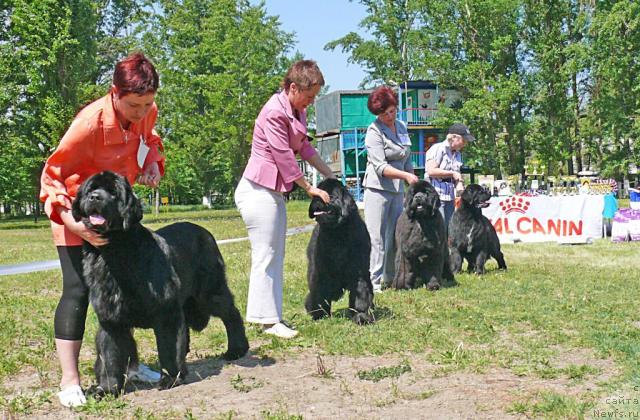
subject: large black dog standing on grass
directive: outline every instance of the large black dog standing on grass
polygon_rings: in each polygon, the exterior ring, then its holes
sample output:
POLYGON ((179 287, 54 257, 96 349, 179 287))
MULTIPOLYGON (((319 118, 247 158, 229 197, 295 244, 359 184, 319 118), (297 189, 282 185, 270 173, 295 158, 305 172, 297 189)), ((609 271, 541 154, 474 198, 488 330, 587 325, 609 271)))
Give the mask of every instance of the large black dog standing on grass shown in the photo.
POLYGON ((181 384, 187 373, 185 358, 189 348, 189 327, 199 331, 205 328, 211 316, 221 317, 226 329, 228 340, 227 358, 235 359, 243 356, 249 348, 241 315, 236 307, 226 281, 224 262, 213 236, 206 229, 190 223, 176 223, 163 228, 154 233, 140 224, 142 209, 126 178, 111 172, 103 172, 91 177, 82 184, 72 207, 74 219, 83 221, 87 227, 101 234, 109 240, 108 244, 97 248, 85 242, 83 264, 85 280, 90 291, 90 300, 100 324, 96 337, 97 357, 94 365, 99 387, 105 392, 116 394, 122 390, 128 365, 137 363, 137 351, 132 332, 133 327, 152 328, 155 334, 162 375, 160 387, 166 388, 181 384))
POLYGON ((451 269, 455 274, 462 269, 463 257, 468 263, 468 272, 475 271, 476 274, 483 274, 486 261, 489 257, 495 257, 501 270, 507 268, 496 231, 489 219, 482 214, 482 208, 488 207, 491 194, 481 186, 474 183, 466 187, 461 197, 460 207, 454 212, 449 227, 449 244, 451 263, 451 269))
POLYGON ((405 197, 404 210, 397 222, 395 236, 397 248, 396 257, 396 271, 392 285, 395 289, 411 289, 425 283, 429 290, 437 290, 443 286, 450 286, 455 284, 455 280, 450 268, 444 219, 439 211, 440 201, 438 194, 433 186, 425 181, 418 181, 410 186, 405 197))
POLYGON ((331 304, 342 296, 345 290, 349 292, 349 306, 352 320, 358 324, 365 324, 374 321, 371 311, 373 302, 373 289, 369 273, 370 239, 366 226, 360 216, 354 199, 340 181, 333 179, 326 179, 317 186, 329 194, 331 198, 330 204, 326 204, 318 197, 314 197, 309 208, 309 218, 315 218, 318 224, 314 229, 307 249, 308 263, 308 281, 309 293, 306 298, 305 307, 314 320, 331 315, 331 304))

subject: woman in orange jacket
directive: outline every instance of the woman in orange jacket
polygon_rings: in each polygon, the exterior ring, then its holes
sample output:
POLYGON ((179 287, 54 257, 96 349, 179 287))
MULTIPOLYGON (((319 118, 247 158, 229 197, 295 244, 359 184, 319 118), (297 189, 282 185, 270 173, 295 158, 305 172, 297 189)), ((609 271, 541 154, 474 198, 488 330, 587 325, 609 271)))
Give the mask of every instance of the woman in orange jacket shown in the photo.
MULTIPOLYGON (((63 293, 56 310, 54 321, 55 341, 62 372, 58 396, 61 404, 68 407, 83 405, 86 401, 79 382, 78 359, 84 332, 89 293, 82 276, 82 246, 83 240, 95 246, 105 245, 107 240, 74 220, 71 214, 71 204, 81 183, 92 175, 107 170, 122 174, 132 185, 135 181, 156 188, 164 171, 164 158, 161 154, 162 142, 154 129, 158 113, 154 99, 159 85, 159 79, 153 64, 141 53, 134 53, 116 64, 113 77, 113 84, 109 93, 82 109, 75 118, 54 152, 46 162, 41 178, 41 199, 45 204, 45 210, 51 221, 53 236, 60 260, 63 274, 63 293)), ((158 380, 161 376, 144 365, 130 366, 129 377, 150 381, 158 380)))

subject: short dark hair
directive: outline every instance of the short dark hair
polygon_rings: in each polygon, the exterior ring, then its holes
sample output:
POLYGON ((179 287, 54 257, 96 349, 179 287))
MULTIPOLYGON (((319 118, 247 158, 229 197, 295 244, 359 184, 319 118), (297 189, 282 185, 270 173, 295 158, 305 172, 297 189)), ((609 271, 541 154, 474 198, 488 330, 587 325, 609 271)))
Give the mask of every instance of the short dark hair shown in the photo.
POLYGON ((312 60, 300 60, 291 65, 286 74, 282 83, 282 88, 288 93, 291 83, 295 83, 301 90, 306 90, 317 85, 324 86, 325 82, 322 74, 316 62, 312 60))
POLYGON ((141 52, 134 52, 116 64, 113 76, 113 85, 118 89, 120 98, 121 97, 131 93, 142 95, 149 93, 154 93, 158 90, 159 84, 159 78, 154 66, 150 60, 141 52))
POLYGON ((367 105, 370 112, 375 115, 378 115, 382 113, 387 109, 392 106, 398 106, 398 100, 396 94, 391 87, 383 85, 378 87, 369 95, 367 105))

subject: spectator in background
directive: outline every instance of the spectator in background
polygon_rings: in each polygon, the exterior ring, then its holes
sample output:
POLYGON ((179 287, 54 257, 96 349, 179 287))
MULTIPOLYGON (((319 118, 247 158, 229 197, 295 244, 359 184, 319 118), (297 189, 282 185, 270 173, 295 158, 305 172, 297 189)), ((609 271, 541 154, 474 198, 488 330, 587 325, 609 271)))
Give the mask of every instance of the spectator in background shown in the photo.
POLYGON ((440 211, 445 221, 445 225, 447 229, 452 215, 455 209, 455 204, 456 190, 459 194, 464 188, 463 179, 460 171, 462 164, 461 151, 468 142, 475 140, 474 136, 470 132, 467 126, 461 123, 457 123, 450 126, 445 140, 430 147, 425 156, 426 164, 425 179, 431 182, 438 193, 441 201, 440 211))
POLYGON ((396 118, 398 102, 395 92, 389 86, 379 86, 368 97, 368 109, 378 118, 368 127, 365 142, 367 157, 367 165, 363 183, 364 191, 365 221, 371 239, 370 272, 374 292, 378 292, 391 284, 395 273, 395 231, 396 223, 403 209, 404 180, 411 185, 419 180, 414 173, 411 158, 411 143, 406 126, 396 118))

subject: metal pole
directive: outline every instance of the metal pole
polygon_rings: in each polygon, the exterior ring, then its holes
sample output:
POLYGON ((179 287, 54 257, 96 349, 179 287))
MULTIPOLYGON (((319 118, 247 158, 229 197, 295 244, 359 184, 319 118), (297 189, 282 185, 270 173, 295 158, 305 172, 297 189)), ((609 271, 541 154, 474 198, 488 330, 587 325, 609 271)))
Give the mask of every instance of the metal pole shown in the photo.
POLYGON ((357 198, 355 199, 359 200, 361 195, 360 186, 360 180, 359 175, 360 177, 359 168, 359 153, 358 146, 359 148, 358 129, 354 127, 355 143, 355 162, 356 184, 356 190, 357 198))
POLYGON ((342 130, 339 135, 339 141, 340 155, 341 163, 340 161, 342 176, 342 181, 346 186, 346 163, 345 165, 346 156, 344 148, 343 134, 342 130))

